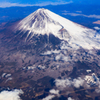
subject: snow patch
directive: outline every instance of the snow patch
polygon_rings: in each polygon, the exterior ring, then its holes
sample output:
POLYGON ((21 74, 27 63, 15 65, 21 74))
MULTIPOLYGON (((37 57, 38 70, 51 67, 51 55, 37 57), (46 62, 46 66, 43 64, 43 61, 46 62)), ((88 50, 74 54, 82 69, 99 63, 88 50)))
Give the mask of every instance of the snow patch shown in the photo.
POLYGON ((6 78, 11 77, 11 74, 3 73, 2 75, 3 79, 5 77, 6 78))
POLYGON ((85 79, 87 83, 87 84, 92 85, 98 85, 99 83, 99 78, 94 74, 96 73, 92 73, 91 77, 90 75, 86 75, 85 79))

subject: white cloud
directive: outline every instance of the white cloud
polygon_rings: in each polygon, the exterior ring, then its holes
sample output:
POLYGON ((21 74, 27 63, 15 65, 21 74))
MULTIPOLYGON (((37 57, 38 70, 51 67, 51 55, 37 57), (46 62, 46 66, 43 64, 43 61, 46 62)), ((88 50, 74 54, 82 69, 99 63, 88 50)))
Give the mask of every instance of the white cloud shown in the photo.
POLYGON ((56 96, 54 95, 50 95, 46 97, 41 100, 51 100, 56 96))
POLYGON ((60 52, 60 50, 50 50, 52 51, 47 51, 41 54, 44 55, 50 55, 54 53, 55 54, 61 53, 60 52))
POLYGON ((72 81, 71 81, 68 79, 56 79, 55 82, 56 87, 61 88, 59 89, 63 89, 72 85, 72 81))
POLYGON ((99 41, 100 39, 100 35, 98 34, 97 33, 96 37, 99 41))
POLYGON ((71 1, 67 2, 45 2, 38 4, 22 4, 16 3, 4 2, 0 2, 0 7, 3 8, 17 6, 23 7, 30 6, 44 6, 51 5, 55 5, 68 4, 73 2, 71 1))
POLYGON ((100 28, 98 27, 94 27, 95 28, 93 29, 100 30, 100 28))
POLYGON ((85 80, 80 77, 76 78, 78 79, 72 79, 74 80, 68 79, 56 79, 55 81, 56 87, 60 88, 61 89, 67 88, 68 87, 73 86, 77 88, 80 88, 80 86, 83 86, 85 81, 85 80))
POLYGON ((19 95, 24 93, 22 92, 24 91, 16 89, 12 91, 2 91, 0 94, 0 100, 21 100, 19 96, 19 95))
POLYGON ((42 53, 42 55, 46 55, 57 54, 55 58, 55 60, 58 60, 69 61, 69 57, 61 53, 61 50, 52 50, 50 51, 49 51, 42 53))
POLYGON ((79 77, 74 79, 68 78, 67 80, 66 78, 62 79, 55 79, 55 84, 58 89, 63 90, 68 88, 72 86, 76 88, 80 88, 80 86, 82 86, 86 88, 90 88, 90 86, 95 85, 99 88, 96 90, 95 91, 99 93, 100 91, 100 81, 98 77, 97 77, 95 73, 90 74, 92 75, 88 75, 84 76, 84 78, 79 77))
POLYGON ((95 90, 96 93, 100 93, 100 88, 96 89, 95 90))
POLYGON ((49 92, 52 94, 59 94, 59 90, 51 89, 49 92))
POLYGON ((75 100, 70 97, 68 97, 68 100, 75 100))
POLYGON ((64 12, 63 15, 67 15, 76 16, 83 16, 83 14, 74 13, 64 12))
POLYGON ((23 7, 28 6, 33 6, 30 4, 20 4, 16 3, 4 2, 0 2, 0 7, 3 8, 15 6, 19 6, 23 7))
POLYGON ((57 5, 68 4, 73 3, 73 1, 65 2, 61 1, 63 2, 46 2, 39 4, 35 4, 35 6, 42 6, 53 5, 57 5))
POLYGON ((60 53, 61 54, 58 54, 55 58, 55 60, 62 60, 67 62, 68 60, 69 62, 69 57, 65 55, 60 53))
POLYGON ((75 44, 71 44, 71 45, 64 41, 62 41, 60 45, 60 48, 63 50, 67 50, 65 49, 70 50, 74 50, 72 49, 76 50, 79 49, 79 46, 75 44))
POLYGON ((94 15, 96 14, 92 15, 85 15, 86 17, 93 18, 100 19, 100 15, 94 15))
POLYGON ((56 60, 60 60, 62 55, 63 54, 60 54, 55 57, 56 60))
POLYGON ((90 18, 93 18, 100 19, 100 15, 94 15, 96 14, 90 15, 88 15, 76 13, 70 13, 66 11, 65 13, 65 10, 62 14, 66 15, 77 16, 82 16, 90 18))
POLYGON ((52 100, 55 96, 55 95, 59 96, 59 90, 52 89, 48 92, 51 94, 46 97, 41 100, 52 100))
POLYGON ((72 83, 74 87, 79 88, 81 86, 83 86, 84 82, 84 80, 83 79, 79 77, 78 79, 74 79, 72 83))
POLYGON ((75 11, 78 13, 82 13, 82 11, 75 11))
POLYGON ((100 24, 100 20, 96 20, 98 21, 93 22, 93 24, 100 24))

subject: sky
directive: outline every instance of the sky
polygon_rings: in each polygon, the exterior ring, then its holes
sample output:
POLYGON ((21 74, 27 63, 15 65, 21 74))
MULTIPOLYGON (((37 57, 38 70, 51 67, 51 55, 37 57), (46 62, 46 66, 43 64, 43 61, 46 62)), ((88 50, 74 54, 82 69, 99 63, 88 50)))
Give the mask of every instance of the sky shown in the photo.
POLYGON ((100 4, 100 0, 0 0, 0 7, 4 8, 2 7, 6 8, 4 7, 18 6, 24 6, 22 7, 27 6, 41 6, 50 5, 48 4, 54 5, 67 4, 71 3, 80 4, 100 4))

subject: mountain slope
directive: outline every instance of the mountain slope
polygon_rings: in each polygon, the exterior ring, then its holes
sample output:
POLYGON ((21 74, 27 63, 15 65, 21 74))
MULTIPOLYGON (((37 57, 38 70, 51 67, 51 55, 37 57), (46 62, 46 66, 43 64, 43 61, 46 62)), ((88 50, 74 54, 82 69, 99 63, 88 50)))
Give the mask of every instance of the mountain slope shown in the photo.
POLYGON ((99 49, 100 48, 99 44, 100 42, 96 37, 96 31, 87 28, 73 22, 58 15, 46 9, 42 9, 44 8, 40 9, 39 9, 31 14, 27 17, 20 21, 15 29, 15 32, 19 31, 18 36, 19 34, 22 38, 23 35, 27 36, 25 38, 26 41, 32 39, 36 34, 39 35, 43 35, 47 34, 49 37, 49 34, 53 34, 56 38, 57 37, 62 40, 67 41, 70 46, 71 44, 71 47, 81 47, 87 49, 91 49, 95 48, 99 49))

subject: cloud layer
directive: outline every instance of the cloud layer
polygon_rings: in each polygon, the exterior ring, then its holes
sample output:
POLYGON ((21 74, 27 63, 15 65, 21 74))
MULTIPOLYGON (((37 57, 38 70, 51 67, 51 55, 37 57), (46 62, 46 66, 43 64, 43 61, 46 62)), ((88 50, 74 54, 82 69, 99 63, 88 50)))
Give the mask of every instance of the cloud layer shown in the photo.
POLYGON ((95 24, 100 24, 100 20, 99 20, 95 22, 92 23, 95 24))
POLYGON ((85 16, 83 17, 93 18, 100 19, 100 15, 94 15, 96 14, 91 15, 87 15, 79 13, 70 13, 66 11, 65 11, 61 14, 65 15, 76 16, 85 16))
POLYGON ((13 7, 19 6, 20 7, 33 6, 41 6, 54 5, 59 5, 72 3, 72 1, 68 1, 70 2, 47 2, 36 4, 22 4, 16 3, 4 2, 0 2, 0 8, 13 7))
POLYGON ((59 89, 63 89, 67 87, 73 86, 77 88, 79 88, 79 87, 84 85, 84 80, 80 77, 76 78, 78 79, 72 79, 74 80, 68 79, 56 79, 55 81, 56 87, 61 88, 59 89))
POLYGON ((69 87, 73 87, 72 86, 76 88, 80 88, 80 86, 87 88, 91 87, 89 86, 94 86, 94 85, 98 87, 99 90, 97 91, 100 91, 100 81, 98 77, 97 77, 95 73, 90 74, 92 75, 88 75, 84 76, 84 78, 79 77, 74 79, 68 78, 60 79, 56 79, 55 82, 56 87, 62 90, 69 87))
POLYGON ((2 91, 0 94, 0 100, 21 100, 19 95, 24 93, 22 92, 24 91, 16 89, 12 91, 2 91))

